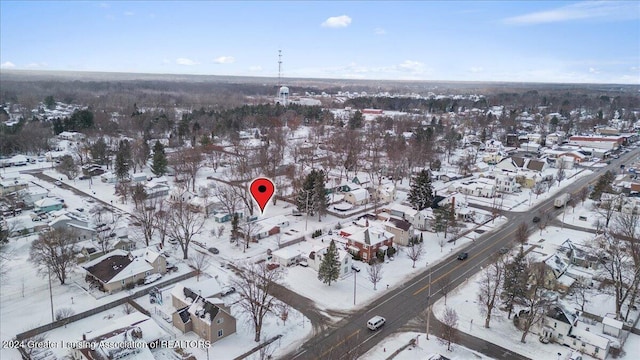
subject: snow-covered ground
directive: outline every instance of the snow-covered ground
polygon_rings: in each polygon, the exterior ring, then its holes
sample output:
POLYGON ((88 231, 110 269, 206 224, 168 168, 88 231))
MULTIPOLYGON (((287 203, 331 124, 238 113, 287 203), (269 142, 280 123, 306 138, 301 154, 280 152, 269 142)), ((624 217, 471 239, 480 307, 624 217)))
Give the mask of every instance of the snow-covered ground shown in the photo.
POLYGON ((412 339, 416 340, 415 345, 410 345, 400 352, 394 359, 403 360, 428 359, 439 354, 453 360, 480 359, 492 359, 481 354, 458 345, 454 343, 451 344, 451 351, 447 351, 447 345, 431 334, 429 340, 426 340, 425 333, 407 332, 390 335, 358 359, 363 360, 385 360, 393 353, 409 343, 412 339))

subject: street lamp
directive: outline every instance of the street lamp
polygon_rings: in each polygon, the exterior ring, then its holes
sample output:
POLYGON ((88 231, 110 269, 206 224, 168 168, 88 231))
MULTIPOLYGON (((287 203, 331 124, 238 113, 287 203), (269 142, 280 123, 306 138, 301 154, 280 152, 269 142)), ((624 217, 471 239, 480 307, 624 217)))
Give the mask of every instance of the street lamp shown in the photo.
POLYGON ((305 233, 308 229, 308 225, 309 207, 309 196, 310 190, 304 190, 303 188, 303 190, 306 194, 306 200, 305 205, 306 209, 305 224, 305 233))
POLYGON ((354 275, 354 303, 352 304, 356 305, 356 284, 357 272, 352 270, 352 272, 354 275))

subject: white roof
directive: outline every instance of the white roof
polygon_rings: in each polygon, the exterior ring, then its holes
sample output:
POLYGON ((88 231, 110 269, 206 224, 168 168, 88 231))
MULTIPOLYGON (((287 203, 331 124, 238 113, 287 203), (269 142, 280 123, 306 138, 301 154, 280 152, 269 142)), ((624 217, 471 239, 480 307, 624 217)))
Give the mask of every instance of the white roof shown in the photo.
POLYGON ((367 190, 362 188, 357 188, 359 189, 355 189, 349 192, 354 197, 356 201, 359 201, 367 199, 368 195, 368 191, 367 190))
POLYGON ((418 211, 411 207, 404 205, 393 203, 388 208, 393 211, 401 212, 410 217, 411 217, 415 216, 418 212, 418 211))
MULTIPOLYGON (((185 302, 187 302, 184 295, 184 291, 183 291, 185 287, 197 294, 207 298, 214 295, 219 294, 222 290, 222 284, 215 278, 209 278, 209 279, 197 282, 190 285, 186 286, 181 282, 176 284, 171 291, 171 295, 185 302)), ((190 299, 193 301, 194 299, 190 299)))
POLYGON ((126 279, 134 275, 143 274, 148 271, 153 271, 154 269, 145 259, 141 257, 133 258, 133 261, 125 267, 117 274, 110 280, 106 283, 111 283, 118 282, 124 279, 126 279))
POLYGON ((623 322, 620 321, 610 317, 604 317, 602 321, 603 324, 606 325, 619 329, 622 329, 623 327, 623 322))
POLYGON ((291 259, 302 255, 300 250, 293 249, 289 247, 286 247, 272 252, 272 255, 278 257, 282 259, 291 259))
POLYGON ((589 330, 595 330, 594 326, 578 321, 576 325, 572 330, 572 334, 576 336, 578 340, 580 340, 592 345, 599 347, 601 349, 606 349, 610 341, 608 338, 586 330, 587 326, 593 328, 589 330))
POLYGON ((34 202, 34 204, 35 206, 40 207, 45 207, 62 204, 59 200, 51 198, 44 198, 34 202))

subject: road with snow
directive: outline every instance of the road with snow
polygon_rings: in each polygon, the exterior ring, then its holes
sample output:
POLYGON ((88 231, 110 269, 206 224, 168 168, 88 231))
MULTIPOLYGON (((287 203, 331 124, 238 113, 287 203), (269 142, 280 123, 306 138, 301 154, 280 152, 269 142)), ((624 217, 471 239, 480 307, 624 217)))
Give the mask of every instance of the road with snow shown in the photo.
MULTIPOLYGON (((411 320, 417 318, 426 308, 428 303, 433 303, 443 296, 443 287, 453 289, 493 261, 500 248, 514 245, 513 235, 521 222, 532 225, 533 214, 550 213, 553 218, 560 214, 563 209, 556 209, 553 205, 554 198, 552 197, 532 207, 529 211, 520 213, 514 212, 505 213, 509 220, 503 227, 480 236, 463 250, 469 253, 468 260, 457 260, 457 252, 428 268, 398 288, 390 291, 367 306, 329 328, 315 335, 294 352, 284 357, 292 360, 315 359, 355 359, 373 347, 384 338, 399 330, 411 320), (367 320, 376 315, 384 316, 387 321, 384 327, 377 331, 370 331, 366 326, 367 320)), ((496 359, 524 359, 526 358, 499 346, 467 335, 461 337, 461 344, 496 359)), ((620 165, 636 158, 640 150, 633 150, 591 175, 580 178, 565 187, 564 192, 576 194, 579 189, 596 181, 599 175, 608 170, 616 171, 620 165)), ((435 334, 441 333, 432 318, 430 333, 435 334)), ((468 306, 477 306, 471 302, 468 306)))

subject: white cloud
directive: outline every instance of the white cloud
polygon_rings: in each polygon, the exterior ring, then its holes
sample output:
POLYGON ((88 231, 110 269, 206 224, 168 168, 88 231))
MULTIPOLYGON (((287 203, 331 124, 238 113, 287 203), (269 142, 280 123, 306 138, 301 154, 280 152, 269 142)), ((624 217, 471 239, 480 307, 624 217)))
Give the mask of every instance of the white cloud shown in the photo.
POLYGON ((522 25, 549 23, 588 19, 596 19, 601 20, 616 21, 639 18, 640 14, 637 3, 632 1, 589 1, 563 6, 555 9, 531 13, 504 19, 503 22, 507 24, 522 25))
POLYGON ((249 71, 254 72, 259 72, 263 70, 261 66, 257 65, 258 66, 251 66, 249 67, 249 71))
POLYGON ((5 69, 15 68, 16 65, 13 63, 9 61, 7 61, 5 62, 0 64, 0 68, 5 69))
POLYGON ((133 16, 135 13, 131 11, 125 11, 123 14, 126 16, 133 16))
POLYGON ((214 59, 215 64, 216 63, 219 64, 230 64, 235 62, 235 58, 231 56, 221 56, 214 59))
POLYGON ((196 65, 199 63, 197 62, 187 58, 179 58, 177 59, 176 60, 176 64, 181 65, 191 66, 196 65))
POLYGON ((424 72, 425 68, 425 66, 423 63, 416 61, 409 60, 406 60, 397 67, 401 70, 416 73, 420 73, 424 72))
POLYGON ((27 68, 33 68, 31 69, 38 68, 42 68, 47 66, 47 63, 43 62, 39 63, 33 62, 35 63, 30 63, 25 66, 27 68))
POLYGON ((377 35, 384 35, 386 34, 386 30, 383 28, 378 27, 378 29, 377 27, 374 31, 374 33, 377 35))
POLYGON ((599 74, 601 72, 595 68, 591 67, 589 69, 589 73, 595 74, 599 74))
POLYGON ((100 2, 102 3, 99 3, 99 7, 102 8, 106 9, 109 8, 110 8, 110 4, 104 2, 100 2))
POLYGON ((322 27, 339 28, 346 27, 350 25, 352 21, 352 20, 349 16, 345 15, 340 15, 342 16, 330 17, 321 24, 322 27))
POLYGON ((473 73, 478 73, 484 71, 483 67, 478 66, 474 66, 470 68, 469 71, 473 73))

